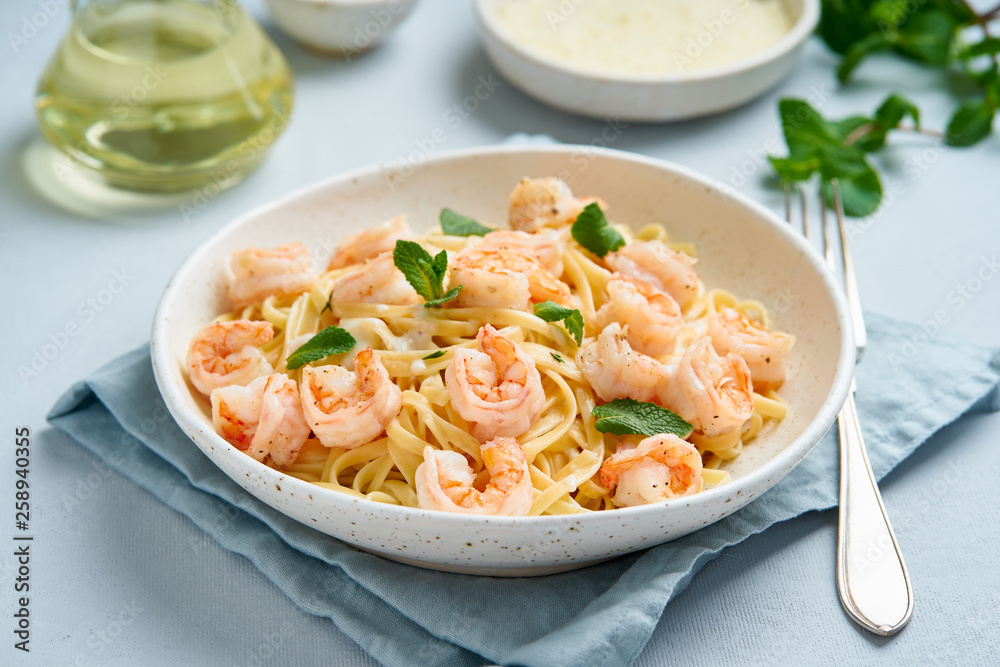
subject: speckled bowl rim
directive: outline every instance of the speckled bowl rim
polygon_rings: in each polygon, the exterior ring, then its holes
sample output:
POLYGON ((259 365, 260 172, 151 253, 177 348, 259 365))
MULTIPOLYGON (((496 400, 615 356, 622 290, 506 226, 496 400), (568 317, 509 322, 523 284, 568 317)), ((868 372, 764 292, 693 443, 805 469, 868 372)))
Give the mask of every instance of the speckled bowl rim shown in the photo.
MULTIPOLYGON (((299 198, 339 183, 384 174, 392 170, 392 165, 385 164, 364 168, 330 178, 247 212, 206 239, 181 265, 167 284, 155 312, 151 336, 151 355, 155 379, 169 411, 178 424, 208 457, 226 457, 243 473, 256 475, 267 486, 284 485, 291 491, 312 494, 314 503, 349 511, 354 508, 383 514, 387 520, 406 520, 417 516, 447 526, 494 526, 507 529, 539 530, 557 526, 567 515, 527 517, 482 516, 434 511, 387 504, 356 497, 309 483, 266 466, 234 448, 206 425, 202 418, 182 402, 177 386, 187 386, 179 371, 181 365, 169 356, 170 345, 166 338, 167 322, 188 275, 221 239, 246 222, 265 212, 281 208, 299 198)), ((835 308, 840 329, 840 348, 833 382, 821 408, 803 432, 774 457, 728 484, 688 496, 653 504, 571 516, 584 527, 589 521, 599 522, 610 514, 639 518, 648 515, 663 515, 673 506, 683 504, 693 509, 704 506, 707 517, 715 500, 755 492, 762 495, 802 461, 833 424, 846 398, 854 371, 856 353, 845 296, 838 282, 816 250, 793 228, 767 208, 689 169, 666 161, 611 149, 587 148, 594 154, 635 163, 686 178, 749 209, 766 221, 792 246, 804 255, 820 279, 835 308)), ((451 151, 429 159, 419 167, 510 154, 565 154, 568 159, 582 147, 566 144, 549 146, 502 146, 451 151)), ((242 486, 242 476, 232 478, 242 486)))
POLYGON ((520 44, 509 36, 484 7, 495 0, 475 0, 476 16, 480 27, 509 50, 539 65, 564 74, 599 83, 617 82, 629 84, 682 84, 724 79, 737 76, 778 60, 796 49, 811 35, 818 25, 820 14, 820 0, 803 0, 803 10, 798 20, 780 41, 767 49, 734 63, 682 73, 660 74, 645 74, 601 73, 568 64, 564 62, 538 53, 520 44))

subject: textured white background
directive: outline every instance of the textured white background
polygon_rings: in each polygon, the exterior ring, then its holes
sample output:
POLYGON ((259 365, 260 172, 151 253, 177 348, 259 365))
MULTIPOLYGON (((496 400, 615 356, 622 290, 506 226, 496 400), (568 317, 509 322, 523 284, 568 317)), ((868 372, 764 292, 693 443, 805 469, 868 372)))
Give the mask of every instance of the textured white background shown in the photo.
MULTIPOLYGON (((494 71, 483 55, 468 3, 424 0, 384 47, 349 64, 310 56, 276 31, 257 0, 247 3, 286 54, 296 74, 296 110, 290 125, 264 165, 239 187, 214 199, 189 223, 174 206, 154 213, 126 214, 118 221, 85 218, 41 196, 24 171, 39 140, 32 111, 33 86, 69 22, 65 7, 16 52, 6 37, 41 7, 36 0, 11 0, 0 8, 2 99, 0 106, 0 291, 2 295, 0 505, 12 514, 14 425, 30 425, 33 435, 32 653, 28 657, 12 649, 13 557, 0 546, 0 663, 43 665, 303 664, 366 665, 374 663, 331 624, 300 612, 246 560, 221 549, 185 519, 111 471, 66 437, 47 429, 44 416, 61 391, 99 366, 145 341, 158 295, 175 267, 206 236, 242 212, 324 177, 375 162, 397 161, 440 126, 448 131, 440 150, 495 143, 515 132, 547 133, 564 142, 590 143, 604 124, 555 112, 504 84, 455 130, 445 122, 444 113, 494 71), (22 380, 16 371, 71 321, 81 330, 38 376, 22 380), (126 288, 89 323, 77 306, 106 288, 116 269, 131 277, 126 288), (102 641, 127 606, 136 616, 113 640, 102 641), (268 636, 282 647, 269 660, 268 636), (78 504, 65 503, 78 489, 86 498, 78 504)), ((1000 415, 976 415, 943 431, 889 477, 882 489, 913 579, 917 606, 910 626, 896 639, 876 639, 854 628, 839 608, 834 583, 835 512, 813 514, 773 528, 718 557, 668 609, 638 665, 707 664, 952 663, 987 664, 1000 624, 997 576, 1000 415)), ((974 150, 944 150, 922 137, 902 137, 879 159, 888 180, 900 180, 905 194, 854 242, 865 308, 912 321, 925 321, 943 308, 949 317, 943 331, 986 345, 1000 344, 1000 278, 990 280, 961 308, 947 296, 1000 251, 1000 197, 996 184, 1000 142, 995 136, 974 150)), ((885 60, 863 65, 850 89, 836 90, 832 57, 813 42, 796 74, 763 100, 720 117, 667 126, 629 126, 611 147, 666 158, 706 173, 777 209, 781 198, 767 187, 753 156, 780 143, 775 106, 779 96, 811 96, 833 117, 871 110, 892 85, 919 101, 928 126, 941 128, 952 104, 940 75, 885 60)))

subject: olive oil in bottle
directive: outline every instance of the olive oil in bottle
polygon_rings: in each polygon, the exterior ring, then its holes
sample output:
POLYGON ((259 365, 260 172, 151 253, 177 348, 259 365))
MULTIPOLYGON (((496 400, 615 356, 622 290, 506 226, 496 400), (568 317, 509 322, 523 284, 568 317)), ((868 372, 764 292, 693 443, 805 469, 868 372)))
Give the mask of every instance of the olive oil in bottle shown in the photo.
POLYGON ((39 124, 46 139, 78 163, 98 171, 111 186, 143 191, 165 192, 189 189, 213 183, 222 188, 236 183, 257 165, 288 122, 292 105, 292 78, 286 62, 279 50, 235 0, 76 0, 72 25, 42 77, 36 101, 39 124))

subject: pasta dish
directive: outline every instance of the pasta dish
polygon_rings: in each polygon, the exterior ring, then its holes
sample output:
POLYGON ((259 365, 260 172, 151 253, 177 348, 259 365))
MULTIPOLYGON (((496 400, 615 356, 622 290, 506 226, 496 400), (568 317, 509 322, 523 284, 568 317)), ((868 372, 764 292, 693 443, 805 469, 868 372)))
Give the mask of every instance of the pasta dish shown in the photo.
POLYGON ((523 179, 510 194, 507 228, 500 229, 444 208, 439 227, 419 238, 402 215, 343 240, 325 267, 319 268, 304 244, 237 250, 227 263, 229 310, 196 334, 185 362, 189 381, 210 403, 215 430, 230 444, 255 459, 307 482, 374 501, 442 511, 515 516, 579 513, 658 502, 690 495, 730 481, 722 466, 788 409, 778 393, 794 336, 773 329, 765 306, 722 289, 708 289, 697 276, 694 247, 671 239, 662 224, 649 224, 635 231, 608 221, 604 200, 575 196, 564 182, 554 178, 523 179))

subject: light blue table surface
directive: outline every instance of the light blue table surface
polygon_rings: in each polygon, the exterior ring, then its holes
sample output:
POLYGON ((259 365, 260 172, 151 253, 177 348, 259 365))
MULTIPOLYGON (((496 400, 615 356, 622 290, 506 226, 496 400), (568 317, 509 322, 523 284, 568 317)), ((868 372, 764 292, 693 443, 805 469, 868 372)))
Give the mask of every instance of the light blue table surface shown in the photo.
MULTIPOLYGON (((411 17, 383 48, 347 64, 310 56, 275 29, 260 1, 246 2, 286 54, 296 74, 296 109, 289 127, 263 166, 242 185, 211 200, 186 221, 177 205, 151 212, 131 208, 112 222, 85 203, 70 203, 46 174, 32 108, 34 83, 69 23, 65 0, 12 0, 0 6, 0 64, 4 97, 0 110, 0 292, 3 317, 0 497, 13 515, 14 428, 27 425, 32 433, 31 654, 12 649, 15 565, 12 549, 0 548, 0 664, 55 665, 375 665, 328 621, 300 612, 248 562, 218 547, 188 521, 109 469, 43 421, 47 410, 66 387, 114 357, 145 342, 158 295, 175 267, 201 240, 242 212, 323 178, 376 162, 396 162, 417 150, 441 127, 447 139, 433 151, 497 143, 514 132, 547 133, 563 142, 591 143, 605 124, 553 111, 503 83, 457 126, 448 111, 474 92, 482 77, 500 80, 481 50, 470 5, 452 0, 421 0, 411 17), (8 38, 44 5, 57 7, 53 18, 15 50, 8 38), (18 373, 51 341, 61 347, 35 376, 18 373), (62 337, 67 325, 76 325, 75 336, 62 337)), ((867 664, 981 662, 1000 641, 997 559, 1000 543, 1000 414, 970 416, 936 436, 889 477, 882 490, 910 571, 917 600, 912 622, 898 637, 879 640, 855 628, 840 609, 834 581, 835 512, 814 514, 777 526, 722 554, 667 608, 638 665, 867 664)), ((985 345, 1000 345, 1000 190, 997 186, 1000 144, 996 136, 971 150, 946 149, 923 137, 903 136, 877 160, 900 194, 877 220, 855 224, 853 239, 864 306, 871 310, 915 322, 941 321, 940 330, 985 345)), ((796 74, 760 101, 722 116, 674 125, 628 125, 610 146, 674 161, 723 181, 778 211, 782 198, 764 183, 763 152, 782 150, 775 103, 780 96, 807 97, 833 117, 868 111, 894 86, 920 103, 927 127, 942 127, 953 104, 941 75, 885 59, 864 65, 849 89, 839 90, 833 80, 834 61, 819 43, 811 43, 796 74)), ((9 545, 13 528, 4 527, 0 539, 9 545)))

